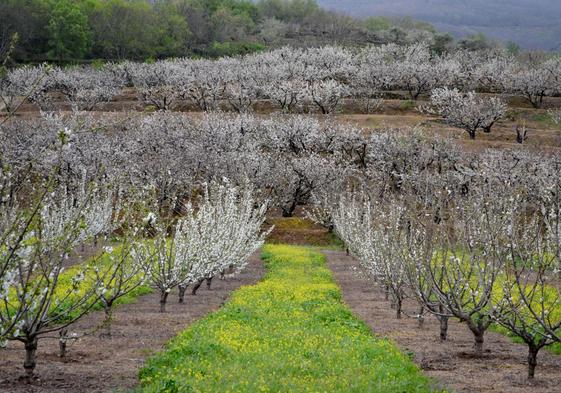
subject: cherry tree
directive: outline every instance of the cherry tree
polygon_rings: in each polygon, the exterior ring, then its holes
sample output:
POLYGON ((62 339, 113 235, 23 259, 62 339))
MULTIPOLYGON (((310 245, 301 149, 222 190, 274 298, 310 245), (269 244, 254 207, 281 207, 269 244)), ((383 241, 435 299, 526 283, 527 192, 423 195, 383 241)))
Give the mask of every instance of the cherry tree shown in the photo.
POLYGON ((476 54, 470 52, 465 54, 466 58, 466 62, 474 61, 475 65, 473 73, 474 84, 469 89, 478 89, 486 92, 499 93, 504 93, 509 91, 510 82, 508 78, 515 72, 515 68, 517 63, 516 59, 511 56, 501 52, 491 51, 476 54))
POLYGON ((531 105, 535 108, 540 108, 545 97, 555 94, 561 90, 558 77, 554 70, 553 63, 549 62, 541 63, 532 62, 529 64, 519 64, 517 68, 512 72, 502 76, 506 79, 505 84, 509 92, 519 94, 526 98, 531 105))
POLYGON ((176 85, 181 76, 181 68, 177 65, 173 63, 163 61, 152 64, 144 64, 128 63, 131 80, 142 102, 148 105, 153 105, 159 110, 171 110, 180 96, 181 90, 176 85))
POLYGON ((408 291, 409 286, 406 260, 404 254, 406 244, 406 227, 403 222, 404 214, 404 207, 399 204, 393 204, 385 208, 383 204, 377 201, 372 201, 370 197, 365 194, 343 196, 341 199, 339 205, 334 214, 334 221, 336 230, 351 252, 358 257, 363 268, 372 277, 385 289, 387 298, 391 298, 392 306, 396 311, 396 318, 401 319, 403 312, 403 302, 409 296, 408 291))
POLYGON ((187 262, 185 256, 186 251, 189 245, 188 241, 191 234, 187 231, 183 221, 179 221, 173 229, 172 240, 168 239, 168 226, 161 222, 161 217, 157 217, 155 213, 149 213, 144 220, 146 225, 149 226, 154 234, 153 239, 149 241, 139 241, 133 247, 132 256, 135 261, 134 263, 141 265, 145 275, 147 283, 152 287, 160 292, 160 312, 165 312, 166 303, 170 292, 187 278, 192 267, 187 262))
POLYGON ((261 73, 251 63, 247 64, 243 63, 236 59, 225 59, 221 61, 221 66, 225 71, 226 86, 225 87, 225 96, 232 108, 237 112, 242 113, 250 111, 253 103, 260 97, 261 82, 257 79, 261 73))
POLYGON ((487 185, 480 187, 476 195, 464 199, 456 209, 448 212, 450 222, 454 223, 454 231, 440 231, 438 245, 439 249, 432 258, 424 267, 430 279, 434 295, 447 312, 466 324, 474 337, 474 351, 477 356, 483 355, 484 334, 494 320, 494 311, 493 304, 495 287, 504 268, 504 261, 501 257, 501 242, 505 240, 497 235, 504 224, 508 212, 511 207, 508 200, 491 201, 491 196, 500 186, 494 182, 493 186, 487 185))
POLYGON ((440 86, 446 85, 453 72, 451 68, 454 63, 445 61, 441 58, 432 54, 427 44, 422 43, 401 47, 394 47, 394 58, 386 65, 393 69, 392 79, 390 83, 394 87, 403 89, 407 91, 413 100, 417 100, 420 95, 440 86))
POLYGON ((529 218, 524 217, 523 210, 519 208, 512 212, 510 223, 504 227, 505 235, 509 237, 509 241, 504 245, 507 251, 504 255, 505 262, 504 276, 497 288, 500 293, 495 301, 495 321, 511 333, 522 340, 528 347, 528 380, 534 379, 539 350, 556 342, 561 342, 558 332, 561 327, 561 317, 558 311, 561 306, 561 293, 555 284, 556 270, 559 265, 558 246, 551 235, 542 236, 543 231, 548 232, 539 218, 535 216, 529 218))
POLYGON ((49 75, 51 71, 50 67, 46 65, 42 65, 37 67, 29 66, 25 66, 11 70, 4 77, 0 78, 0 112, 6 112, 9 116, 0 122, 0 126, 12 115, 16 113, 19 109, 27 100, 37 103, 41 103, 44 101, 47 88, 49 84, 49 75))
POLYGON ((220 99, 224 97, 226 86, 226 78, 218 63, 208 60, 195 60, 190 65, 190 71, 192 75, 191 80, 192 82, 189 91, 189 96, 196 104, 199 109, 206 112, 218 108, 220 99))
POLYGON ((73 268, 67 275, 62 275, 68 255, 81 243, 94 234, 86 225, 84 211, 101 210, 93 207, 101 201, 88 195, 74 195, 58 188, 54 194, 45 194, 31 212, 23 226, 19 226, 19 231, 14 243, 7 244, 8 254, 12 255, 12 269, 11 284, 0 304, 0 320, 4 326, 18 320, 10 331, 5 332, 7 339, 20 341, 24 344, 26 353, 24 365, 28 377, 32 377, 36 364, 36 352, 39 339, 48 334, 63 329, 87 313, 96 303, 98 299, 96 289, 100 283, 86 280, 87 270, 81 267, 73 268))
POLYGON ((474 92, 462 93, 455 89, 442 88, 433 90, 431 97, 431 104, 439 114, 443 116, 444 120, 451 125, 464 129, 468 132, 470 139, 475 139, 477 130, 481 129, 485 132, 491 132, 493 125, 505 115, 507 106, 501 99, 494 97, 487 98, 479 97, 474 92))
POLYGON ((172 237, 168 238, 169 227, 162 222, 162 218, 150 213, 145 220, 155 232, 154 240, 139 242, 133 246, 133 257, 143 267, 147 283, 160 292, 160 312, 164 312, 168 297, 171 290, 181 285, 183 293, 187 285, 212 279, 215 275, 231 267, 242 269, 245 265, 249 256, 262 245, 269 232, 260 232, 267 208, 267 203, 262 203, 256 208, 252 188, 247 186, 242 189, 230 186, 226 180, 224 184, 214 183, 204 188, 202 198, 196 203, 188 202, 182 209, 183 216, 171 227, 172 237))
POLYGON ((351 79, 351 88, 356 96, 363 97, 366 101, 366 109, 368 113, 378 108, 381 104, 381 100, 377 98, 385 87, 390 85, 393 77, 390 69, 387 65, 385 56, 386 48, 378 46, 370 46, 365 48, 358 54, 357 61, 357 67, 355 77, 351 79))
POLYGON ((313 103, 320 108, 322 114, 329 114, 335 112, 339 106, 341 99, 347 95, 348 91, 347 87, 343 84, 333 79, 329 79, 325 80, 314 80, 308 83, 308 95, 313 103))
POLYGON ((281 111, 290 113, 296 110, 297 107, 302 104, 306 96, 306 85, 304 81, 300 79, 274 79, 266 87, 266 93, 274 103, 278 105, 281 111))
POLYGON ((188 258, 197 261, 204 261, 197 273, 189 276, 182 284, 183 289, 190 284, 195 284, 192 293, 195 294, 202 281, 206 279, 209 287, 212 279, 218 274, 223 274, 227 271, 241 271, 245 266, 249 258, 262 244, 272 229, 262 232, 261 230, 268 207, 268 200, 258 203, 255 198, 253 187, 246 183, 238 188, 233 186, 225 179, 222 183, 213 182, 204 187, 203 194, 195 209, 191 203, 187 203, 185 219, 191 227, 190 232, 198 234, 191 244, 188 258))
POLYGON ((51 75, 51 79, 52 89, 60 92, 64 95, 74 111, 92 111, 101 104, 108 102, 119 93, 125 81, 117 78, 117 75, 105 69, 99 70, 94 70, 82 67, 68 70, 56 69, 51 75))

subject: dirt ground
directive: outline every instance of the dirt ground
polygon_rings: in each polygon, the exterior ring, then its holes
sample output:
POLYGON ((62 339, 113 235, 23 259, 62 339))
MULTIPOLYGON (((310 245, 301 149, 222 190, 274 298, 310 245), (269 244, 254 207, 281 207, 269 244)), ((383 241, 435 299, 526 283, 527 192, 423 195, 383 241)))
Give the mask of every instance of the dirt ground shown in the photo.
MULTIPOLYGON (((475 141, 469 140, 465 131, 447 125, 437 116, 420 114, 416 107, 427 104, 427 97, 423 97, 417 102, 408 101, 402 92, 386 92, 386 98, 381 108, 372 114, 365 114, 362 100, 342 100, 339 112, 329 117, 330 122, 334 117, 338 122, 350 124, 374 132, 381 129, 398 129, 421 128, 427 135, 436 135, 454 139, 465 149, 479 151, 488 148, 518 149, 523 147, 541 151, 559 153, 561 149, 561 125, 554 124, 548 119, 547 108, 561 108, 561 98, 548 98, 544 103, 544 109, 533 109, 522 97, 510 96, 502 96, 509 104, 508 114, 494 126, 492 133, 479 132, 475 141), (516 142, 516 126, 526 126, 528 139, 521 145, 516 142)), ((151 113, 153 109, 148 108, 139 101, 133 89, 126 89, 112 101, 103 105, 94 112, 96 116, 112 116, 130 111, 145 114, 151 113)), ((254 103, 255 114, 264 116, 275 112, 276 108, 267 100, 260 100, 254 103)), ((192 117, 200 117, 201 112, 189 102, 178 102, 175 110, 189 113, 192 117)), ((38 115, 38 108, 26 102, 20 109, 18 116, 25 117, 34 117, 38 115)), ((58 109, 68 110, 68 105, 64 104, 63 97, 54 96, 58 109)), ((308 114, 321 120, 326 118, 313 110, 308 114)), ((230 110, 227 103, 222 102, 223 110, 230 110)))
MULTIPOLYGON (((155 294, 140 297, 134 304, 120 306, 116 309, 112 339, 101 338, 97 335, 87 336, 68 345, 68 358, 63 362, 58 356, 58 340, 47 338, 39 342, 37 373, 39 379, 30 384, 20 381, 24 356, 23 347, 20 343, 11 342, 6 350, 0 350, 0 393, 77 393, 110 392, 120 389, 133 388, 138 382, 137 375, 146 358, 155 352, 161 350, 166 342, 184 329, 192 322, 219 308, 233 291, 244 285, 255 284, 262 276, 265 271, 257 253, 243 272, 224 281, 217 279, 213 280, 211 290, 207 290, 205 284, 200 288, 196 296, 191 296, 189 290, 184 304, 177 304, 177 295, 174 293, 170 296, 166 314, 159 313, 159 295, 155 294)), ((102 312, 96 312, 89 315, 70 328, 70 332, 81 333, 89 331, 98 326, 102 318, 102 312)))
MULTIPOLYGON (((368 324, 377 335, 389 338, 397 343, 405 352, 410 354, 426 375, 434 379, 437 387, 450 389, 455 392, 553 393, 561 391, 561 357, 543 350, 539 354, 535 382, 530 386, 526 379, 527 372, 526 361, 527 351, 525 345, 512 343, 506 336, 487 331, 485 338, 486 353, 482 360, 471 357, 473 336, 464 325, 451 321, 449 328, 449 341, 442 344, 438 337, 438 321, 432 316, 427 317, 423 327, 419 329, 417 319, 404 317, 400 320, 395 319, 395 312, 385 300, 383 291, 360 273, 358 262, 341 251, 325 251, 329 265, 343 293, 343 300, 358 316, 368 324)), ((407 302, 404 309, 412 313, 417 309, 415 302, 407 302)))

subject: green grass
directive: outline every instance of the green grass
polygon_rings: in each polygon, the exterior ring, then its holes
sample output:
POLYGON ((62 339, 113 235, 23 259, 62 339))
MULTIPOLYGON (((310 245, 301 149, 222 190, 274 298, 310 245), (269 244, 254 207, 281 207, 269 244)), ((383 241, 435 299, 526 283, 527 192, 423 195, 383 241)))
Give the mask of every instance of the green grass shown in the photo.
POLYGON ((546 127, 550 129, 561 129, 561 125, 555 123, 550 114, 546 113, 538 113, 532 115, 531 120, 535 122, 539 123, 546 127))
MULTIPOLYGON (((497 324, 491 324, 490 330, 495 332, 506 336, 510 338, 513 343, 523 344, 526 345, 523 340, 519 337, 515 335, 507 329, 497 324)), ((556 355, 561 355, 561 343, 555 343, 544 348, 544 349, 556 355)))
POLYGON ((266 245, 263 252, 268 273, 262 282, 254 286, 244 287, 235 292, 229 302, 218 311, 195 323, 169 343, 166 350, 150 359, 140 373, 141 391, 146 392, 413 392, 431 392, 430 382, 418 369, 409 358, 388 340, 375 338, 367 326, 355 317, 341 301, 341 293, 325 264, 325 256, 307 248, 282 245, 266 245))
POLYGON ((412 99, 408 99, 401 102, 400 101, 399 108, 400 110, 405 111, 413 110, 414 109, 416 105, 415 101, 411 100, 412 99))

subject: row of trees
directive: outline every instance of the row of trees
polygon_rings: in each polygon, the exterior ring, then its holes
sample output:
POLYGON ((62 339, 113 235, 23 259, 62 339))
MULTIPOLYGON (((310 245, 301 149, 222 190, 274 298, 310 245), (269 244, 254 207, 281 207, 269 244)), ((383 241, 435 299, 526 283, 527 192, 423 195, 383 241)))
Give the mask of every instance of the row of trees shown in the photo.
POLYGON ((20 188, 31 162, 36 176, 44 179, 53 169, 55 153, 51 147, 63 131, 68 143, 61 155, 61 172, 74 179, 81 179, 85 170, 90 182, 102 177, 137 190, 150 185, 158 191, 157 202, 159 208, 165 208, 169 201, 177 197, 181 199, 192 194, 199 184, 226 177, 239 185, 247 176, 286 215, 292 215, 297 205, 305 203, 314 189, 329 184, 334 184, 343 179, 343 164, 346 160, 344 145, 362 132, 345 126, 337 130, 312 118, 298 115, 263 119, 254 116, 219 113, 210 113, 197 120, 182 113, 164 112, 141 117, 134 115, 123 117, 119 115, 101 119, 88 115, 61 116, 49 115, 39 119, 13 119, 4 125, 0 137, 3 147, 1 166, 11 169, 12 176, 10 188, 16 190, 20 188))
POLYGON ((120 93, 124 87, 134 87, 141 101, 160 110, 176 109, 179 104, 187 102, 203 111, 229 107, 238 112, 249 112, 257 100, 268 100, 280 110, 290 112, 315 107, 323 113, 336 111, 343 99, 352 98, 364 103, 365 111, 375 109, 385 91, 406 91, 413 100, 437 90, 435 105, 441 109, 445 106, 458 107, 468 105, 471 109, 489 106, 494 113, 504 113, 500 101, 480 101, 472 92, 513 94, 525 97, 535 108, 543 105, 545 97, 561 95, 561 60, 557 57, 547 57, 530 61, 519 60, 502 52, 482 52, 475 54, 459 51, 453 54, 435 55, 425 43, 409 46, 388 45, 353 51, 338 47, 305 50, 286 48, 241 58, 223 58, 216 61, 181 59, 145 64, 128 62, 108 65, 100 69, 85 67, 62 69, 45 66, 17 68, 7 73, 0 81, 0 97, 3 111, 14 112, 26 98, 45 110, 55 109, 55 93, 61 93, 73 108, 81 110, 96 110, 120 93), (441 94, 453 88, 468 94, 468 99, 458 100, 459 95, 441 94))
MULTIPOLYGON (((269 232, 260 231, 270 202, 258 196, 247 179, 239 181, 237 186, 226 179, 216 182, 190 184, 189 193, 168 194, 164 184, 171 184, 171 170, 163 174, 156 169, 164 189, 154 187, 154 183, 127 181, 126 161, 135 157, 144 159, 143 152, 133 151, 120 166, 106 167, 96 158, 81 156, 85 161, 73 161, 83 153, 80 137, 100 130, 105 126, 75 112, 70 119, 55 113, 44 114, 39 128, 48 127, 41 140, 22 140, 11 132, 21 127, 37 137, 35 125, 21 123, 8 115, 0 125, 0 134, 3 142, 11 141, 1 153, 0 162, 0 345, 9 340, 22 342, 25 348, 24 368, 29 378, 33 377, 39 340, 60 331, 61 357, 65 352, 69 326, 95 308, 103 308, 106 317, 100 326, 110 338, 114 306, 120 299, 133 293, 141 287, 149 287, 160 292, 160 311, 164 312, 168 296, 172 289, 179 288, 179 301, 183 302, 186 287, 193 285, 193 296, 205 279, 210 289, 211 280, 218 274, 223 278, 244 268, 250 255, 261 246, 269 232), (73 266, 67 259, 92 239, 96 246, 101 235, 110 244, 91 260, 73 266), (32 154, 18 156, 22 148, 32 154), (118 190, 111 189, 118 184, 118 190)), ((34 81, 29 94, 41 94, 34 81)), ((144 147, 140 139, 133 148, 144 147)), ((112 149, 120 149, 114 145, 104 145, 112 149)))
POLYGON ((358 258, 367 273, 384 288, 399 319, 404 314, 417 317, 422 324, 423 310, 432 313, 440 322, 440 339, 447 340, 448 319, 454 318, 465 324, 473 334, 475 354, 482 357, 485 333, 493 323, 528 345, 528 378, 534 379, 538 352, 548 345, 561 342, 561 293, 558 282, 561 269, 561 185, 559 176, 552 175, 561 168, 558 160, 543 165, 535 163, 524 170, 534 169, 536 178, 520 177, 520 172, 514 168, 519 162, 505 162, 504 172, 493 169, 486 163, 461 177, 448 173, 417 174, 402 178, 401 192, 389 198, 383 188, 366 182, 354 192, 345 194, 339 200, 324 204, 323 217, 328 217, 350 252, 358 258), (402 306, 408 297, 418 303, 420 311, 407 310, 402 306))
MULTIPOLYGON (((58 159, 45 181, 37 180, 36 173, 29 166, 24 175, 3 165, 0 189, 0 341, 13 340, 23 343, 26 352, 24 364, 28 377, 32 377, 36 364, 36 353, 40 339, 56 332, 61 332, 61 349, 68 338, 67 327, 95 308, 104 308, 105 318, 101 325, 105 335, 111 336, 110 326, 114 307, 118 301, 141 287, 149 287, 160 292, 160 310, 164 312, 167 298, 171 290, 179 286, 185 291, 188 285, 198 284, 219 274, 223 276, 243 269, 250 255, 261 246, 268 232, 260 232, 268 205, 264 199, 257 199, 253 188, 247 183, 238 187, 225 180, 201 186, 199 197, 176 199, 165 208, 157 208, 147 203, 154 191, 136 191, 132 188, 113 190, 108 182, 89 185, 83 169, 82 181, 63 170, 63 161, 58 159), (108 245, 92 259, 73 266, 68 260, 85 244, 102 236, 108 245)), ((63 149, 70 149, 69 135, 64 130, 58 135, 63 149)))
POLYGON ((378 182, 398 192, 405 176, 429 170, 436 170, 455 176, 467 176, 472 169, 484 166, 500 173, 509 173, 511 164, 521 178, 528 178, 536 171, 555 178, 555 170, 547 166, 537 166, 538 158, 525 151, 497 152, 476 155, 460 151, 453 143, 446 140, 426 141, 420 132, 384 130, 373 133, 348 125, 302 115, 278 115, 262 117, 247 114, 209 113, 197 118, 178 112, 162 112, 145 116, 118 114, 101 119, 90 114, 50 115, 37 119, 27 118, 13 119, 3 125, 0 140, 4 147, 1 164, 13 173, 11 188, 18 189, 31 162, 37 177, 47 177, 56 162, 50 148, 63 130, 70 144, 63 150, 61 171, 78 180, 85 170, 94 181, 98 172, 111 180, 138 189, 151 184, 157 191, 158 206, 164 206, 173 198, 191 194, 198 184, 207 183, 213 179, 226 177, 240 184, 246 177, 271 200, 272 205, 287 216, 292 215, 297 206, 308 203, 313 194, 336 193, 355 178, 378 182))

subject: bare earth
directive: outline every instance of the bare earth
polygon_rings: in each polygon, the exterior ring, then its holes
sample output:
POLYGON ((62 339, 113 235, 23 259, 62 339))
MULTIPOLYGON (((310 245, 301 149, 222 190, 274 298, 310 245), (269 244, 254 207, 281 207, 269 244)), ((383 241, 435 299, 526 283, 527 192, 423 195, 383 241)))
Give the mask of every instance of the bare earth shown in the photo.
MULTIPOLYGON (((343 299, 352 310, 372 328, 373 332, 379 336, 388 337, 407 353, 411 353, 415 361, 426 375, 434 379, 438 387, 451 389, 456 392, 494 392, 517 393, 527 392, 538 393, 549 393, 561 391, 561 357, 543 350, 539 354, 535 381, 531 387, 526 380, 527 371, 526 362, 527 351, 525 345, 512 343, 508 337, 488 331, 485 336, 486 354, 484 359, 476 359, 471 356, 473 337, 465 325, 450 321, 448 342, 442 344, 438 337, 438 323, 434 317, 428 316, 422 329, 418 328, 417 319, 404 317, 400 320, 395 319, 395 312, 385 300, 383 291, 368 278, 360 273, 358 261, 339 251, 324 251, 335 278, 343 293, 343 299)), ((413 315, 417 309, 415 302, 405 303, 405 310, 413 315)))
MULTIPOLYGON (((116 309, 112 339, 100 338, 96 335, 85 337, 73 343, 69 343, 67 361, 62 361, 58 356, 58 339, 43 339, 39 344, 37 374, 40 378, 31 384, 23 383, 19 379, 23 372, 24 347, 19 343, 11 342, 7 350, 0 350, 0 392, 28 393, 76 393, 111 392, 117 389, 130 389, 138 384, 138 372, 148 356, 157 351, 161 350, 166 342, 183 330, 192 322, 219 308, 233 291, 244 285, 254 284, 263 276, 264 269, 257 253, 243 272, 224 281, 217 279, 213 280, 211 290, 207 290, 205 284, 200 288, 196 296, 191 296, 189 288, 183 305, 177 303, 177 295, 173 292, 169 298, 167 312, 163 314, 159 313, 159 294, 153 294, 140 297, 135 304, 121 305, 116 309)), ((96 312, 87 316, 76 325, 69 330, 78 333, 90 331, 102 321, 102 313, 96 312)))

